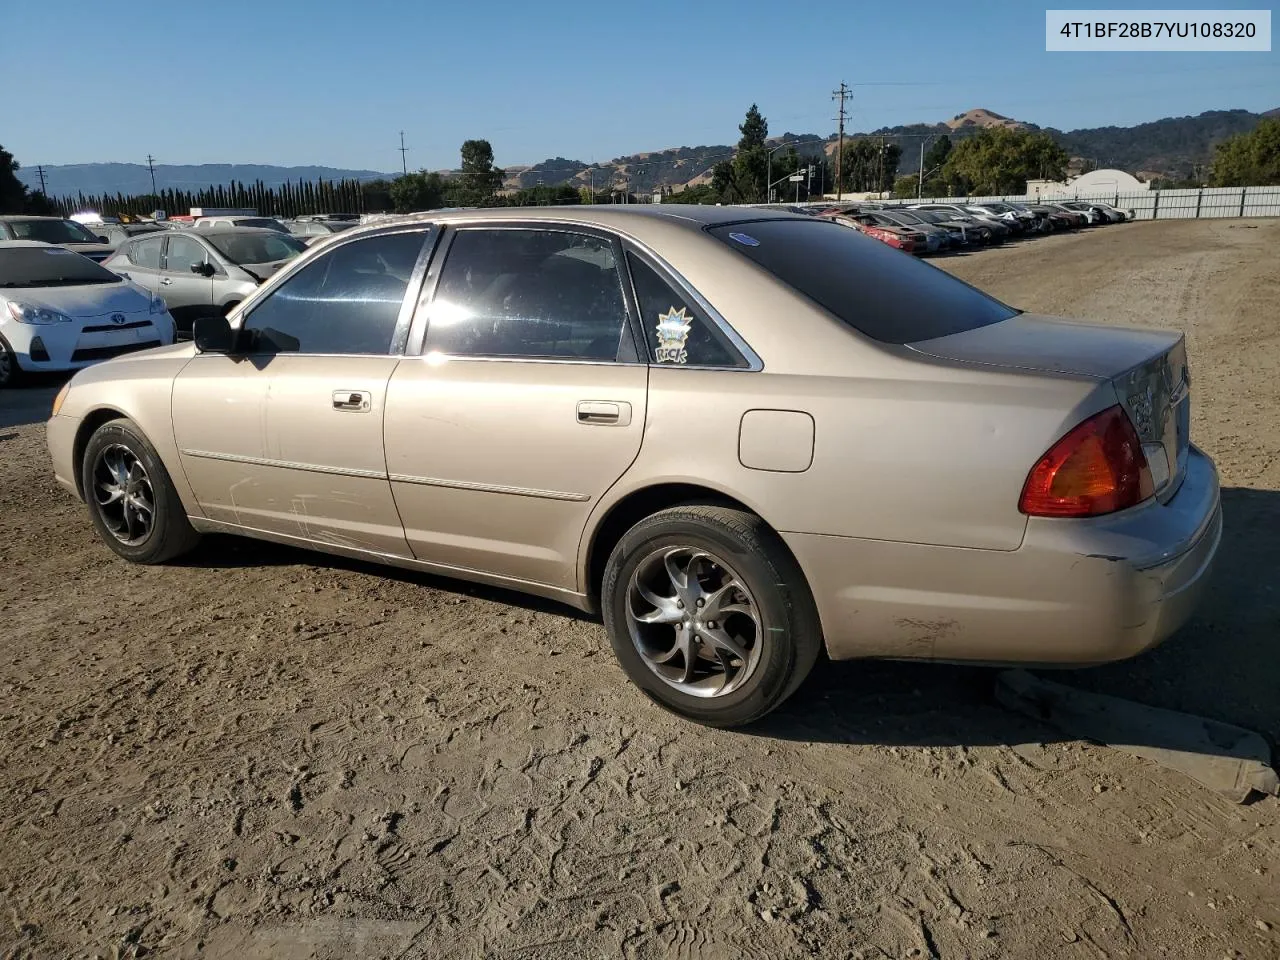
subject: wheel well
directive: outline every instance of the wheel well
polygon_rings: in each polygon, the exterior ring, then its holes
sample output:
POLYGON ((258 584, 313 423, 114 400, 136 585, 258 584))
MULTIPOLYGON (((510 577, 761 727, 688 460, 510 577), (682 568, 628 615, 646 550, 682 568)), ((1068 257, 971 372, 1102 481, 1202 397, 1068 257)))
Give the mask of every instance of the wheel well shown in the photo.
POLYGON ((83 500, 84 492, 82 484, 82 471, 84 454, 89 440, 97 429, 110 421, 125 418, 125 413, 109 408, 100 408, 91 412, 83 418, 76 434, 73 450, 74 458, 76 489, 83 500))
POLYGON ((592 539, 587 560, 588 581, 586 591, 597 608, 606 563, 615 546, 625 533, 640 520, 658 511, 679 505, 698 504, 721 506, 754 513, 752 509, 734 498, 715 490, 694 484, 672 483, 647 487, 629 494, 612 507, 597 527, 592 539))

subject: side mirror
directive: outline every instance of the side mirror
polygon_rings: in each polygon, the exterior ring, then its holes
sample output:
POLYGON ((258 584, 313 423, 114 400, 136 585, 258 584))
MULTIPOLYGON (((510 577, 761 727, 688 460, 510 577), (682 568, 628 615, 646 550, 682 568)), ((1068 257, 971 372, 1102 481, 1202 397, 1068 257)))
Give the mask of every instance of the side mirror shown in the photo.
POLYGON ((231 354, 235 352, 236 336, 228 320, 220 315, 210 317, 201 317, 195 320, 193 327, 193 340, 199 353, 231 354))
POLYGON ((191 263, 190 268, 192 273, 206 277, 212 277, 216 271, 212 264, 205 262, 199 263, 191 263))

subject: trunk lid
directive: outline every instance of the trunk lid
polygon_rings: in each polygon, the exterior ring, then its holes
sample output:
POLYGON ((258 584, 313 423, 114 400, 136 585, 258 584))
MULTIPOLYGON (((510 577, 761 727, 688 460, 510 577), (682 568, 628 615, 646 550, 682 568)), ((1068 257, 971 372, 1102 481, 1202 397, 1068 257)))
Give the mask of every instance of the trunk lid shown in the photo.
POLYGON ((946 337, 909 344, 910 349, 940 359, 1060 376, 1086 377, 1111 383, 1143 444, 1159 499, 1166 500, 1175 493, 1183 475, 1189 445, 1190 383, 1184 336, 1176 331, 1135 329, 1023 314, 1008 320, 946 337))

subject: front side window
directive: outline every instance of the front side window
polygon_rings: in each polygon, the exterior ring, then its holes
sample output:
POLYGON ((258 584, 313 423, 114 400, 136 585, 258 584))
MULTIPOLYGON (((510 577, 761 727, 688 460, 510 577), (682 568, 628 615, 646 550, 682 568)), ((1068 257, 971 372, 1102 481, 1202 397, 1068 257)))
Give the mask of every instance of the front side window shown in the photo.
POLYGON ((249 233, 237 231, 216 231, 207 235, 208 242, 227 260, 238 265, 272 264, 291 259, 307 249, 304 242, 290 235, 271 233, 249 233))
POLYGON ((254 333, 250 348, 257 353, 298 352, 312 354, 384 355, 391 352, 399 313, 415 263, 423 245, 424 231, 366 237, 340 246, 315 259, 285 281, 250 311, 242 327, 254 333))
POLYGON ((204 247, 196 241, 188 237, 178 236, 169 237, 168 251, 166 258, 166 271, 176 273, 187 274, 191 272, 192 266, 202 264, 207 261, 207 253, 204 247))
POLYGON ((128 248, 127 257, 130 263, 136 266, 157 270, 160 268, 163 237, 156 237, 132 243, 128 248))
POLYGON ((568 359, 606 361, 631 358, 635 351, 628 330, 626 302, 612 242, 598 237, 555 230, 481 228, 460 230, 452 240, 429 311, 425 351, 461 356, 568 359))
POLYGON ((747 367, 747 362, 732 345, 724 333, 691 298, 679 290, 640 257, 629 253, 628 260, 651 362, 664 366, 747 367))

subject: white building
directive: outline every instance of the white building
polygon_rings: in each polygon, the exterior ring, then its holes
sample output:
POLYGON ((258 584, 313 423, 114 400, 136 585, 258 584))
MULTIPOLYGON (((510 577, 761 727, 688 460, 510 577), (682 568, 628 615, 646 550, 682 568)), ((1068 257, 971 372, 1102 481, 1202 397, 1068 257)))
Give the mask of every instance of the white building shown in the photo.
POLYGON ((1098 169, 1063 182, 1044 180, 1028 180, 1027 185, 1027 198, 1075 196, 1086 197, 1104 197, 1108 195, 1142 192, 1150 189, 1150 184, 1124 171, 1116 169, 1098 169))

